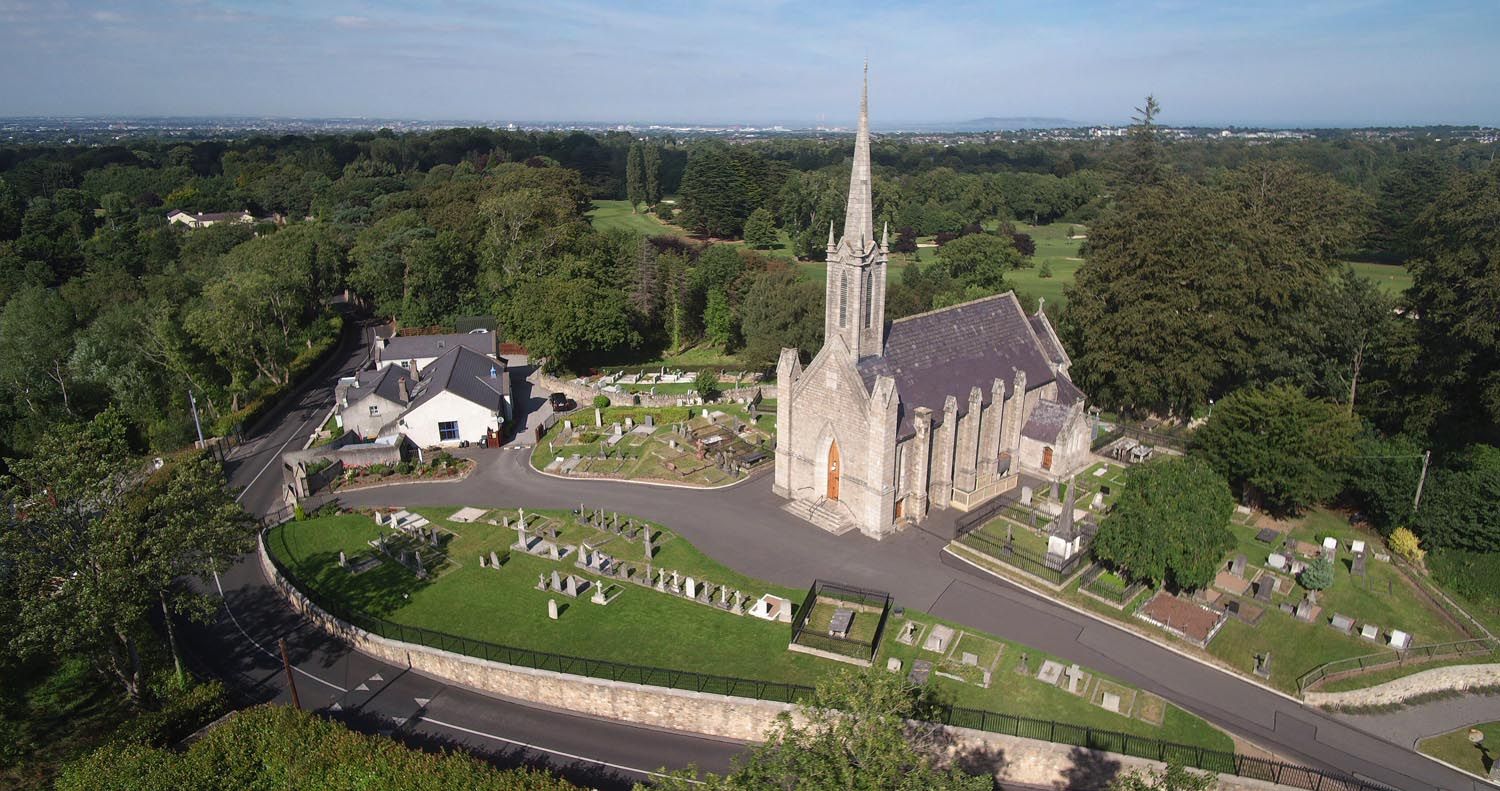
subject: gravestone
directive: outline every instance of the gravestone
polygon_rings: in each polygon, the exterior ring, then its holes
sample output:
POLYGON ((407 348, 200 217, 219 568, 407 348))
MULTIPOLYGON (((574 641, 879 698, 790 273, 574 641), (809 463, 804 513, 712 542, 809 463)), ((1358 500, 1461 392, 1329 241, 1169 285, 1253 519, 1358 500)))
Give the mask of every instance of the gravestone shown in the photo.
POLYGON ((682 591, 682 586, 678 571, 674 570, 672 573, 671 582, 669 587, 674 594, 680 594, 682 591))
POLYGON ((562 559, 558 545, 554 541, 548 543, 548 555, 551 560, 556 561, 562 559))
POLYGON ((913 662, 912 669, 908 677, 908 682, 915 686, 922 686, 928 681, 932 668, 932 663, 927 660, 918 659, 913 662))
POLYGON ((895 657, 889 657, 887 661, 887 671, 895 673, 899 673, 902 668, 902 663, 900 659, 895 657))
POLYGON ((1335 559, 1339 543, 1336 538, 1329 536, 1324 539, 1322 543, 1322 556, 1331 560, 1335 559))
POLYGON ((602 427, 602 410, 596 407, 594 411, 595 420, 596 428, 602 427))
POLYGON ((595 604, 603 605, 607 604, 607 599, 602 585, 596 585, 590 601, 595 604))
MULTIPOLYGON (((685 587, 686 595, 690 598, 696 598, 697 592, 697 584, 694 578, 690 576, 687 576, 685 582, 685 587)), ((674 588, 676 587, 675 574, 674 572, 674 588)))
POLYGON ((706 582, 700 583, 697 599, 700 603, 709 603, 712 589, 712 585, 706 582))
POLYGON ((1255 654, 1255 664, 1254 673, 1258 676, 1264 678, 1269 678, 1271 674, 1271 652, 1266 652, 1265 654, 1255 654))
POLYGON ((492 550, 489 555, 490 567, 498 569, 500 566, 500 562, 497 553, 492 550))
POLYGON ((1032 488, 1028 486, 1023 486, 1021 489, 1020 500, 1021 504, 1029 506, 1032 502, 1033 494, 1032 488))
POLYGON ((1243 578, 1247 561, 1246 556, 1242 554, 1238 554, 1231 562, 1230 567, 1231 574, 1238 578, 1243 578))
POLYGON ((1390 647, 1398 651, 1405 651, 1410 647, 1412 640, 1411 635, 1401 630, 1392 629, 1389 634, 1389 643, 1390 647))
POLYGON ((732 602, 731 611, 737 614, 742 613, 744 608, 744 598, 742 592, 736 589, 732 602))
POLYGON ((940 653, 945 653, 954 635, 954 630, 950 627, 940 624, 935 624, 924 642, 924 650, 940 653))
POLYGON ((728 604, 728 590, 727 586, 722 586, 718 589, 719 597, 719 605, 722 607, 727 608, 728 604))
POLYGON ((1360 630, 1360 636, 1364 639, 1374 641, 1378 640, 1379 636, 1379 628, 1373 624, 1365 623, 1360 630))
POLYGON ((655 425, 654 418, 653 414, 648 413, 644 418, 646 427, 654 429, 655 425))
POLYGON ((1279 553, 1271 553, 1268 558, 1268 565, 1277 570, 1281 570, 1285 568, 1287 564, 1287 557, 1279 553))
POLYGON ((1336 630, 1344 634, 1349 634, 1353 628, 1354 622, 1350 617, 1342 614, 1336 614, 1331 618, 1330 626, 1336 630))
POLYGON ((1102 492, 1096 492, 1091 501, 1091 510, 1096 511, 1100 510, 1104 504, 1104 496, 1102 492))
POLYGON ((666 573, 665 569, 660 569, 658 572, 658 579, 655 587, 657 591, 665 592, 666 588, 666 573))
POLYGON ((1264 602, 1270 602, 1275 586, 1275 581, 1267 577, 1261 577, 1255 581, 1255 589, 1254 599, 1264 602))
POLYGON ((1077 664, 1073 664, 1066 669, 1065 673, 1068 679, 1068 691, 1073 694, 1079 694, 1079 684, 1083 674, 1081 667, 1077 664))
POLYGON ((584 541, 580 546, 580 550, 578 559, 575 563, 584 567, 590 567, 593 562, 592 551, 589 545, 584 541))
POLYGON ((1366 546, 1365 541, 1356 539, 1351 541, 1351 552, 1355 554, 1363 554, 1366 550, 1366 546))
POLYGON ((339 550, 338 565, 341 567, 347 567, 348 565, 346 554, 343 550, 339 550))
POLYGON ((1059 483, 1056 481, 1052 481, 1050 485, 1049 494, 1049 499, 1055 502, 1060 500, 1060 494, 1059 483))
POLYGON ((1366 556, 1362 552, 1354 555, 1351 567, 1351 573, 1355 576, 1362 577, 1366 576, 1366 556))
POLYGON ((580 579, 574 575, 568 574, 564 580, 563 594, 576 598, 580 590, 580 579))
POLYGON ((548 617, 552 620, 558 620, 559 614, 557 601, 554 599, 548 599, 548 617))
POLYGON ((1305 598, 1296 605, 1295 616, 1298 620, 1305 622, 1311 621, 1313 614, 1313 603, 1310 598, 1305 598))
POLYGON ((978 658, 976 654, 969 652, 963 652, 961 659, 962 664, 968 666, 978 666, 978 658))
POLYGON ((913 643, 918 626, 915 622, 908 621, 903 627, 898 637, 898 642, 909 645, 913 643))
POLYGON ((1064 666, 1060 663, 1053 660, 1045 660, 1038 672, 1037 680, 1050 685, 1055 685, 1059 682, 1064 670, 1064 666))
POLYGON ((539 575, 539 581, 537 587, 538 590, 544 591, 548 590, 548 584, 546 575, 543 573, 539 575))
POLYGON ((562 581, 559 573, 555 568, 551 572, 551 586, 553 590, 562 590, 562 581))
POLYGON ((1121 699, 1119 695, 1111 692, 1103 692, 1101 702, 1102 707, 1109 711, 1116 713, 1120 713, 1121 699))
POLYGON ((489 566, 487 566, 487 559, 485 555, 481 553, 479 561, 480 568, 485 568, 489 566))

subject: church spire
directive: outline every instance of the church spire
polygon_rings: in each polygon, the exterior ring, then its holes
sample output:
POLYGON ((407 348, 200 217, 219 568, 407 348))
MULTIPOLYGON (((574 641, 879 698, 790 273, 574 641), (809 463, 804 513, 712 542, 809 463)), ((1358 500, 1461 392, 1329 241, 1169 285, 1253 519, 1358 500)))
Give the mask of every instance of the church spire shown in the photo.
POLYGON ((873 220, 872 177, 868 115, 868 62, 866 62, 859 118, 848 198, 843 239, 857 249, 866 249, 874 243, 873 220))

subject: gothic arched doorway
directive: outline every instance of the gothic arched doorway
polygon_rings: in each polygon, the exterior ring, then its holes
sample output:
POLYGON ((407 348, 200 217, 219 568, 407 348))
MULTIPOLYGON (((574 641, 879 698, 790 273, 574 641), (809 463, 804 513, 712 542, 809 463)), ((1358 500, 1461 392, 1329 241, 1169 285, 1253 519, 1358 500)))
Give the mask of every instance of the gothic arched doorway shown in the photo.
POLYGON ((839 499, 840 470, 840 455, 836 441, 830 444, 828 453, 827 480, 827 499, 835 501, 839 499))

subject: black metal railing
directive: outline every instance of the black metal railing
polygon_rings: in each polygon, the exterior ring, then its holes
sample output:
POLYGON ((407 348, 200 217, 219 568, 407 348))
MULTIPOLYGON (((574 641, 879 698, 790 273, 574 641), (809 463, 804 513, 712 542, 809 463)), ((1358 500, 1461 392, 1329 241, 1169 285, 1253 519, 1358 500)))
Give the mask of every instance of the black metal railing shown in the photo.
POLYGON ((1012 541, 998 541, 978 532, 968 532, 959 537, 958 542, 992 559, 1006 564, 1044 580, 1060 585, 1074 574, 1083 564, 1092 560, 1092 549, 1086 545, 1077 553, 1065 559, 1051 554, 1041 555, 1017 545, 1012 541))
POLYGON ((815 579, 793 621, 792 628, 792 643, 856 658, 865 661, 873 661, 891 609, 892 601, 889 593, 815 579), (819 598, 828 598, 878 610, 880 614, 872 638, 868 641, 846 636, 842 637, 831 634, 823 634, 807 630, 807 622, 819 598))
MULTIPOLYGON (((266 533, 262 533, 266 556, 293 593, 333 618, 367 632, 387 638, 508 665, 656 687, 710 693, 784 703, 799 703, 812 699, 813 688, 803 685, 750 679, 647 666, 545 652, 502 645, 390 621, 342 606, 306 588, 273 551, 266 533)), ((922 719, 948 725, 1179 764, 1199 770, 1256 778, 1311 791, 1393 791, 1389 788, 1337 772, 1325 771, 1153 738, 1068 723, 949 705, 932 705, 919 712, 922 719)), ((888 594, 824 582, 863 603, 885 596, 884 614, 891 610, 888 594)), ((805 605, 798 617, 805 623, 804 613, 811 609, 805 605)))

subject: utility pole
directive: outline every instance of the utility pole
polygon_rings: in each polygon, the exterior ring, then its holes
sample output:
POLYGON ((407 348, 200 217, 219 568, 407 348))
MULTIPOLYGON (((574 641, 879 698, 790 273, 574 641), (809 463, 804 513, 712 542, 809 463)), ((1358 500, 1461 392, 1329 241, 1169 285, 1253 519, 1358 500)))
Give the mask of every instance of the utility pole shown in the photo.
POLYGON ((197 435, 197 448, 202 449, 205 445, 199 414, 197 410, 195 397, 191 389, 189 389, 190 406, 194 421, 197 435))
POLYGON ((289 658, 286 640, 282 637, 279 641, 279 646, 285 672, 294 707, 301 710, 300 701, 293 671, 289 658))
POLYGON ((1423 455, 1423 463, 1413 502, 1413 513, 1418 509, 1427 472, 1430 459, 1430 450, 1426 450, 1423 455))

